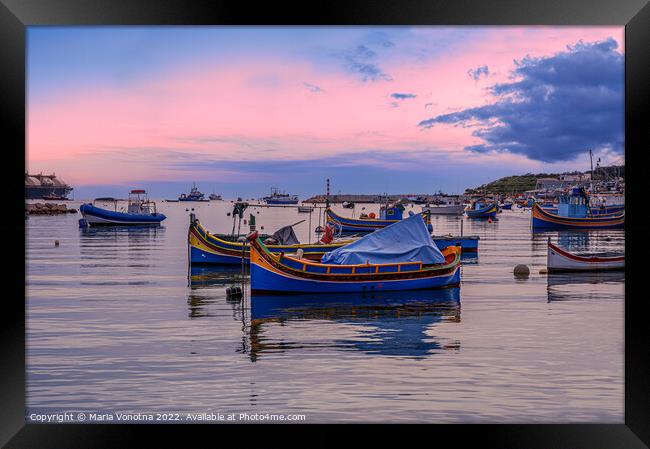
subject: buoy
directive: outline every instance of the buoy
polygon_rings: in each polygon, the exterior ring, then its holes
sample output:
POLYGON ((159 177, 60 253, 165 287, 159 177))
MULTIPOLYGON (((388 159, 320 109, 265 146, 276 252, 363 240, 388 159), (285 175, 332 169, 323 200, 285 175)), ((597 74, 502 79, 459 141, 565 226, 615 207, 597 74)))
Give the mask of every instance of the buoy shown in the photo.
POLYGON ((487 222, 490 223, 492 223, 492 221, 491 217, 488 217, 488 218, 487 222))
POLYGON ((55 240, 54 243, 55 246, 59 246, 59 241, 57 240, 55 240))
POLYGON ((526 277, 530 274, 530 270, 529 269, 526 265, 522 264, 519 264, 514 267, 514 271, 513 272, 515 276, 520 277, 526 277))

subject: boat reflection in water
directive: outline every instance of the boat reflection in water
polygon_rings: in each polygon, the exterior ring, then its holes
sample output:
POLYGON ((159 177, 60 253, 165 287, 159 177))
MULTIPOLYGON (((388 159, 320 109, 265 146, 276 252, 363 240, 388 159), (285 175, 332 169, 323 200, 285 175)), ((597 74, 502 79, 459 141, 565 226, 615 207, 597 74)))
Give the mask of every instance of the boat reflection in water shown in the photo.
MULTIPOLYGON (((458 350, 461 344, 456 340, 446 340, 430 336, 431 325, 446 322, 460 322, 460 287, 443 289, 388 292, 369 294, 346 293, 342 294, 256 295, 251 298, 247 293, 240 299, 226 299, 234 320, 241 321, 245 339, 237 352, 248 354, 251 361, 255 361, 265 354, 282 353, 291 350, 311 351, 326 348, 389 356, 421 358, 442 350, 458 350), (344 325, 346 329, 331 333, 331 325, 344 325)), ((242 285, 241 267, 227 267, 192 266, 190 273, 190 291, 187 300, 190 318, 214 317, 224 312, 224 294, 214 290, 242 285)), ((244 286, 245 294, 249 291, 246 275, 244 286)))
POLYGON ((148 261, 152 252, 156 251, 162 246, 165 233, 165 227, 143 225, 145 226, 108 226, 79 228, 80 234, 79 244, 82 274, 95 277, 98 273, 107 275, 106 282, 125 273, 143 273, 142 279, 138 281, 130 280, 131 284, 136 283, 141 285, 148 284, 146 280, 149 266, 148 261), (84 269, 91 269, 91 272, 84 269))
MULTIPOLYGON (((189 276, 189 281, 190 291, 187 299, 189 311, 188 316, 192 319, 196 318, 218 316, 220 311, 219 305, 222 301, 223 295, 215 295, 214 287, 225 289, 230 286, 242 286, 242 268, 234 265, 230 266, 226 265, 217 267, 211 266, 191 266, 189 276)), ((233 318, 239 321, 247 321, 244 314, 245 308, 245 304, 241 298, 233 299, 226 297, 226 302, 232 306, 233 318)), ((244 276, 244 282, 248 284, 248 276, 244 276)))
POLYGON ((620 298, 624 288, 625 276, 625 271, 603 271, 601 272, 578 272, 556 273, 549 273, 547 277, 547 286, 548 302, 574 300, 597 299, 620 298), (589 284, 593 285, 600 284, 597 289, 591 289, 589 284))
POLYGON ((441 350, 457 350, 461 344, 457 341, 442 343, 427 333, 431 325, 442 322, 460 322, 460 288, 447 288, 445 289, 398 292, 383 292, 375 294, 351 294, 272 296, 254 295, 251 302, 250 341, 250 357, 253 362, 264 353, 285 352, 292 349, 311 350, 326 347, 386 356, 421 358, 441 350), (350 325, 349 338, 331 339, 327 330, 327 322, 350 325), (273 338, 268 335, 279 329, 285 336, 273 338), (285 331, 295 324, 296 332, 285 331), (313 332, 304 332, 309 327, 313 332), (305 327, 305 321, 311 322, 305 327))

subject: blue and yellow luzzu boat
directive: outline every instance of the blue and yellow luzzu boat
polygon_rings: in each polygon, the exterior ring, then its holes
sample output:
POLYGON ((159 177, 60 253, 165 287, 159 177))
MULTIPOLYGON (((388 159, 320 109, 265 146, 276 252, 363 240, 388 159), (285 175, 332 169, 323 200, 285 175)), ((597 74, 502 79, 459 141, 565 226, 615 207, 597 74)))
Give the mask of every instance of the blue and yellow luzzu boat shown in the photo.
POLYGON ((256 231, 248 236, 251 247, 251 292, 275 294, 300 293, 327 293, 395 291, 440 288, 458 286, 461 278, 460 265, 460 248, 451 246, 440 252, 431 239, 421 216, 415 215, 367 236, 322 257, 331 263, 320 263, 282 254, 273 254, 259 239, 256 231), (358 260, 365 259, 367 263, 339 263, 358 260))
POLYGON ((560 229, 591 229, 620 228, 624 227, 624 222, 625 212, 606 213, 592 214, 589 205, 589 199, 583 188, 575 188, 571 190, 570 194, 561 196, 556 213, 552 213, 536 204, 533 205, 531 216, 531 222, 533 230, 560 229))
MULTIPOLYGON (((404 208, 400 203, 395 205, 383 206, 380 209, 380 216, 378 220, 372 216, 362 216, 359 218, 349 218, 341 216, 328 207, 325 212, 326 223, 343 233, 363 233, 372 232, 386 227, 402 220, 404 208)), ((426 212, 419 213, 428 220, 429 214, 426 212)))
POLYGON ((468 218, 495 218, 497 213, 497 203, 491 203, 487 204, 479 202, 476 202, 466 209, 465 212, 468 218))
POLYGON ((402 220, 403 216, 403 208, 395 206, 396 207, 382 207, 380 210, 380 218, 377 219, 373 217, 351 218, 344 217, 336 213, 330 208, 325 209, 325 216, 326 222, 343 233, 358 232, 372 232, 390 225, 402 220))
MULTIPOLYGON (((625 210, 625 205, 609 205, 607 206, 590 207, 590 211, 591 215, 604 215, 619 214, 625 210)), ((540 205, 542 209, 552 214, 558 214, 558 206, 556 205, 548 206, 540 205)))
MULTIPOLYGON (((229 235, 217 235, 209 233, 200 223, 195 216, 191 213, 188 235, 188 243, 190 247, 190 264, 207 265, 242 265, 242 255, 247 263, 250 257, 250 245, 245 245, 236 238, 229 235)), ((288 244, 268 245, 267 249, 273 253, 294 253, 302 249, 304 258, 318 260, 326 253, 344 245, 353 240, 344 240, 325 244, 321 243, 309 244, 288 244)))

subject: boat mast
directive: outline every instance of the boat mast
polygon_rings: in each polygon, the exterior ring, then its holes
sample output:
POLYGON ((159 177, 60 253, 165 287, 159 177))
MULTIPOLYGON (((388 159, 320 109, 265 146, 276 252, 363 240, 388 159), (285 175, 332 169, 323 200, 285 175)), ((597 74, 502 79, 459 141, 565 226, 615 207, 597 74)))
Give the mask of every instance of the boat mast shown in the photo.
POLYGON ((594 176, 593 169, 593 154, 591 148, 589 151, 590 161, 590 165, 591 169, 590 174, 591 174, 590 181, 590 188, 593 193, 593 180, 594 176))

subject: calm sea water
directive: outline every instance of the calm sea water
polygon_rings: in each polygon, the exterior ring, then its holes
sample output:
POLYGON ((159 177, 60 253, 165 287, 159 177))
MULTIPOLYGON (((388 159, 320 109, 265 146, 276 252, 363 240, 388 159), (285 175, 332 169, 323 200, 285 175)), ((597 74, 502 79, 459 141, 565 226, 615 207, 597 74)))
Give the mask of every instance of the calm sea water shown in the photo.
MULTIPOLYGON (((230 201, 203 203, 158 203, 158 209, 169 217, 160 228, 79 230, 78 215, 32 216, 27 222, 26 336, 27 364, 27 415, 38 412, 157 413, 251 413, 304 414, 307 422, 555 423, 578 422, 624 423, 624 273, 603 276, 539 274, 546 263, 546 237, 578 252, 624 250, 624 231, 530 233, 530 212, 517 209, 501 213, 496 223, 451 217, 433 217, 435 234, 459 233, 480 235, 479 258, 465 259, 460 289, 395 294, 282 297, 246 297, 240 303, 226 299, 225 289, 240 282, 240 269, 193 269, 188 282, 187 233, 189 209, 194 208, 199 219, 211 232, 231 232, 230 201), (511 272, 519 262, 532 268, 528 279, 516 279, 511 272)), ((306 219, 294 228, 301 241, 317 239, 311 232, 319 223, 318 209, 311 215, 287 208, 249 208, 266 232, 306 219)), ((366 212, 377 211, 377 205, 357 205, 356 216, 364 206, 366 212)), ((338 209, 348 217, 352 210, 338 209)))

